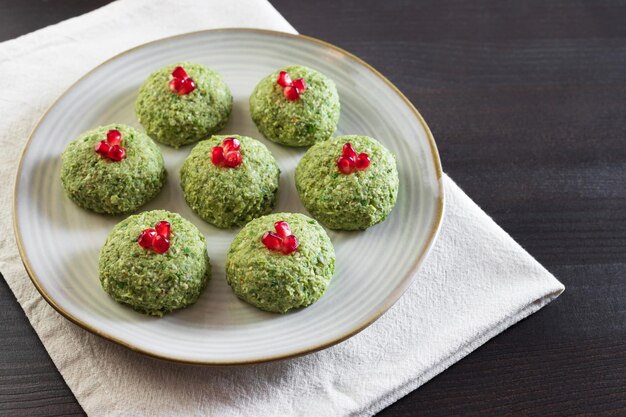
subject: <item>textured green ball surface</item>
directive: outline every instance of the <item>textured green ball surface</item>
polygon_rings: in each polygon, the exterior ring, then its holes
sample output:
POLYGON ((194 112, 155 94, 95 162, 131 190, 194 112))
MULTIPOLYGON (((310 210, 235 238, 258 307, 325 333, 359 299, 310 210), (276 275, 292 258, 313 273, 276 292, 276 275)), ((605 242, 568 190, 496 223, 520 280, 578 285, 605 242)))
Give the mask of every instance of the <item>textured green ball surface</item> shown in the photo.
POLYGON ((284 313, 290 310, 310 305, 321 297, 327 288, 335 270, 335 253, 332 243, 323 228, 314 220, 302 214, 292 213, 277 213, 258 218, 247 224, 237 235, 233 241, 227 257, 226 268, 227 281, 239 298, 265 311, 280 313, 284 313), (274 223, 283 220, 288 222, 293 234, 297 237, 299 244, 298 250, 288 255, 268 250, 260 240, 266 231, 274 231, 274 223))
POLYGON ((324 75, 312 69, 303 66, 293 65, 278 70, 264 78, 258 84, 250 97, 250 106, 251 116, 260 132, 268 139, 281 144, 292 146, 307 146, 329 139, 335 131, 339 120, 340 110, 340 101, 334 82, 324 75), (276 83, 280 71, 288 72, 292 80, 304 77, 307 87, 296 101, 290 101, 283 94, 283 88, 276 83))
POLYGON ((81 207, 98 213, 117 214, 132 212, 156 196, 165 182, 166 174, 163 157, 157 145, 145 134, 126 125, 112 124, 87 131, 68 144, 61 156, 61 181, 68 197, 81 207), (102 157, 95 152, 96 145, 107 137, 107 132, 112 129, 118 129, 122 136, 121 145, 126 149, 126 158, 120 161, 113 161, 102 157))
POLYGON ((296 187, 302 202, 311 215, 329 228, 344 230, 361 230, 383 221, 390 213, 396 202, 399 184, 399 178, 394 155, 375 139, 365 136, 356 136, 351 135, 337 137, 313 146, 306 152, 296 168, 295 175, 296 187), (371 165, 367 170, 354 172, 348 175, 340 173, 335 162, 342 153, 342 147, 348 142, 352 144, 357 154, 364 152, 370 155, 371 165))
POLYGON ((243 225, 253 219, 272 211, 275 206, 278 192, 280 170, 274 158, 265 145, 252 138, 236 135, 219 135, 198 143, 193 149, 181 168, 181 185, 186 200, 193 211, 206 221, 220 228, 226 228, 243 225), (222 145, 223 140, 228 137, 239 138, 242 163, 238 167, 232 168, 214 166, 210 158, 213 147, 222 145))
POLYGON ((113 228, 100 252, 99 265, 99 276, 102 287, 113 299, 145 314, 160 316, 167 312, 185 307, 196 302, 211 275, 211 266, 206 250, 206 242, 204 237, 194 225, 177 214, 162 210, 154 210, 131 216, 119 223, 113 228), (154 227, 158 221, 168 221, 171 226, 170 248, 165 254, 159 254, 150 249, 145 249, 138 244, 137 239, 143 230, 154 227))
POLYGON ((221 130, 225 125, 232 110, 232 96, 229 88, 221 76, 213 70, 198 64, 183 62, 165 67, 156 71, 149 76, 140 89, 135 105, 136 114, 138 119, 150 137, 157 141, 175 148, 201 140, 221 130), (194 81, 197 89, 188 94, 180 96, 168 89, 172 71, 176 66, 182 66, 187 73, 194 81))

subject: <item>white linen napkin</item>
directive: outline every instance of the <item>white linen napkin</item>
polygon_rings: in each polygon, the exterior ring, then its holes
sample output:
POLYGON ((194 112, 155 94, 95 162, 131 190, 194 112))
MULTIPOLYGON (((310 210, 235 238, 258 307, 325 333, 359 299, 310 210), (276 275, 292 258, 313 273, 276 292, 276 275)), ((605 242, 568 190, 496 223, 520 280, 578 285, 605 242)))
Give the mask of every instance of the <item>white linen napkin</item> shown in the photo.
POLYGON ((32 128, 47 108, 76 79, 107 58, 146 41, 186 32, 217 27, 253 27, 295 32, 293 28, 264 0, 177 0, 121 0, 93 12, 0 44, 0 177, 0 228, 5 231, 0 238, 0 269, 53 360, 82 407, 90 415, 176 416, 313 415, 326 416, 371 415, 410 392, 508 327, 547 304, 565 288, 474 204, 448 177, 444 176, 447 205, 442 229, 433 250, 419 272, 420 276, 396 305, 372 326, 345 342, 315 354, 267 364, 229 368, 214 368, 175 364, 148 358, 92 335, 61 317, 40 297, 22 266, 11 229, 13 184, 20 152, 32 128))

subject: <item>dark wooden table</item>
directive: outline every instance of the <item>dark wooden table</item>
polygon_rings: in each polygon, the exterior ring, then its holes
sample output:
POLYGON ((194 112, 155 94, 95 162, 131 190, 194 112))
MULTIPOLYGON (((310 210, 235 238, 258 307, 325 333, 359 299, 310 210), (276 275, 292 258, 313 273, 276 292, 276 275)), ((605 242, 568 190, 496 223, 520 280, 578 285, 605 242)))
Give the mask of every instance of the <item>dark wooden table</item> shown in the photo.
MULTIPOLYGON (((273 0, 273 4, 300 32, 332 42, 360 56, 382 72, 406 94, 426 118, 439 145, 445 171, 512 236, 566 285, 566 292, 554 303, 503 333, 430 382, 382 412, 381 416, 626 416, 626 2, 573 0, 491 1, 326 0, 317 2, 273 0)), ((81 408, 55 368, 4 280, 0 280, 0 415, 15 416, 83 415, 81 408)), ((58 0, 0 1, 0 40, 9 39, 97 7, 108 1, 58 0)))

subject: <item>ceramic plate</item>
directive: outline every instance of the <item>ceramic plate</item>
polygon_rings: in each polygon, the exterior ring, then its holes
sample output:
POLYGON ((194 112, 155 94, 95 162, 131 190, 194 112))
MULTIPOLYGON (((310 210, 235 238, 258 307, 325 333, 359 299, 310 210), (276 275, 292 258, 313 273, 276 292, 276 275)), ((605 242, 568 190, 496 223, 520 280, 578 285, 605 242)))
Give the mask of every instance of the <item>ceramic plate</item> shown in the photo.
POLYGON ((328 347, 350 337, 376 320, 398 299, 416 277, 416 272, 434 240, 442 218, 443 198, 440 163, 433 138, 424 120, 407 99, 388 81, 363 61, 336 47, 308 37, 258 30, 227 29, 192 33, 153 42, 125 52, 98 66, 72 86, 48 111, 33 132, 22 157, 15 191, 15 226, 22 258, 35 286, 57 311, 73 322, 109 340, 156 357, 183 362, 216 365, 251 363, 295 356, 328 347), (269 147, 282 170, 277 211, 305 212, 294 186, 294 169, 305 150, 281 146, 262 138, 249 116, 248 96, 261 78, 280 67, 296 63, 312 67, 335 80, 341 100, 341 114, 337 134, 364 134, 378 139, 397 156, 400 179, 398 203, 386 221, 364 232, 328 232, 336 249, 337 271, 325 295, 310 307, 283 316, 263 312, 238 300, 225 281, 225 257, 236 230, 220 230, 202 221, 186 206, 179 184, 179 169, 192 146, 177 150, 161 145, 170 178, 156 199, 141 209, 165 209, 177 212, 197 225, 206 237, 214 275, 197 304, 159 319, 142 315, 113 301, 100 287, 97 270, 99 249, 113 226, 124 218, 93 214, 74 205, 64 194, 59 180, 60 155, 67 143, 89 128, 115 122, 140 127, 134 115, 134 103, 139 86, 155 69, 179 61, 194 61, 221 72, 234 95, 233 113, 223 134, 241 134, 259 139, 269 147))

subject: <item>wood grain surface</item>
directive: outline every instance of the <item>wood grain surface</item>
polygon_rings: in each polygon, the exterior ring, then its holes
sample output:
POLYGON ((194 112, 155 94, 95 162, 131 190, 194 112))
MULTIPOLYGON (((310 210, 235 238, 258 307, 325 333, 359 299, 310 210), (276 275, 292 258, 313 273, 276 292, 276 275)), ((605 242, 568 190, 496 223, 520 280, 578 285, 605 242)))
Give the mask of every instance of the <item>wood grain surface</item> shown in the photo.
MULTIPOLYGON (((445 171, 497 222, 567 286, 565 293, 555 302, 501 334, 433 380, 380 413, 385 416, 626 416, 626 1, 533 0, 529 1, 473 1, 345 0, 301 1, 271 0, 275 7, 302 33, 321 38, 353 52, 381 71, 407 95, 427 120, 438 143, 445 171)), ((0 279, 0 416, 51 416, 84 415, 80 407, 55 368, 4 281, 0 279)), ((108 1, 0 1, 0 40, 6 40, 95 8, 108 1)))

